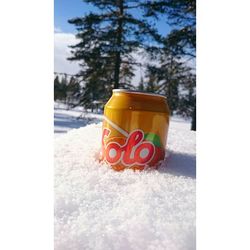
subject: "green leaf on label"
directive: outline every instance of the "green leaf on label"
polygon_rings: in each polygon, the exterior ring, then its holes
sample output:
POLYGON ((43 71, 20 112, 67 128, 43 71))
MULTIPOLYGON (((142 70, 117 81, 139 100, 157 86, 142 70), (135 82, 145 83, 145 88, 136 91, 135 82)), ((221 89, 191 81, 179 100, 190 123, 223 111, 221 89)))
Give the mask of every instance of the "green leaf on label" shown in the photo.
POLYGON ((146 135, 145 133, 144 139, 153 143, 155 146, 160 147, 161 147, 161 143, 160 138, 157 134, 151 133, 147 133, 146 135))

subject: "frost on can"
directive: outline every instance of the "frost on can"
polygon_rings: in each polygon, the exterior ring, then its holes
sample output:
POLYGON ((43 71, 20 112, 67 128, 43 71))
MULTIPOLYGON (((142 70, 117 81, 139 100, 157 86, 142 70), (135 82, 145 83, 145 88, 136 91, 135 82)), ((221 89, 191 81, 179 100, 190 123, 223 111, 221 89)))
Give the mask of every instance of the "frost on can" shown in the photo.
POLYGON ((167 103, 166 97, 160 95, 119 89, 114 89, 113 94, 105 106, 104 111, 104 115, 102 137, 102 148, 100 158, 113 168, 115 170, 122 170, 129 168, 136 170, 142 170, 147 167, 156 167, 163 158, 164 160, 169 123, 169 109, 167 103))

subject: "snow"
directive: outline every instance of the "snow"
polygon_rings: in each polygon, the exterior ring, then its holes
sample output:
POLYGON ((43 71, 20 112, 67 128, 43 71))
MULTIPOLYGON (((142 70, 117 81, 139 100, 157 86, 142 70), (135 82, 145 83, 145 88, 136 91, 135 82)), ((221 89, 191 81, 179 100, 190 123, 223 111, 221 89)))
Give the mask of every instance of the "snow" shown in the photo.
POLYGON ((68 110, 66 105, 62 103, 55 103, 54 106, 54 129, 55 137, 56 137, 61 134, 68 132, 69 130, 79 128, 87 125, 88 124, 101 122, 102 120, 102 115, 88 112, 84 112, 83 108, 81 107, 75 107, 74 109, 70 109, 68 110))
POLYGON ((55 138, 55 250, 115 249, 123 250, 138 249, 191 250, 195 249, 195 172, 195 132, 190 131, 190 123, 176 118, 171 120, 168 142, 169 155, 158 170, 150 170, 139 172, 134 172, 130 170, 119 172, 114 171, 104 164, 98 162, 98 154, 101 142, 101 115, 88 114, 84 120, 75 120, 80 111, 56 110, 55 132, 62 131, 55 138))

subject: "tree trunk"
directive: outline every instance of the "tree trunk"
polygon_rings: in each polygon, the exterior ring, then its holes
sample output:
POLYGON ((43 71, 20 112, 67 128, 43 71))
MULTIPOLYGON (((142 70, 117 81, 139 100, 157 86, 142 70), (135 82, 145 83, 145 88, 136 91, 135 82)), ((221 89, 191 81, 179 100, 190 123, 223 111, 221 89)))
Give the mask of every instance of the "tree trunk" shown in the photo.
POLYGON ((114 88, 119 88, 119 78, 120 74, 121 58, 121 51, 120 53, 122 40, 123 24, 123 0, 119 0, 119 17, 118 21, 117 38, 117 42, 116 46, 117 48, 115 62, 114 82, 114 88))
POLYGON ((191 130, 196 131, 196 105, 193 111, 192 117, 192 121, 191 130))

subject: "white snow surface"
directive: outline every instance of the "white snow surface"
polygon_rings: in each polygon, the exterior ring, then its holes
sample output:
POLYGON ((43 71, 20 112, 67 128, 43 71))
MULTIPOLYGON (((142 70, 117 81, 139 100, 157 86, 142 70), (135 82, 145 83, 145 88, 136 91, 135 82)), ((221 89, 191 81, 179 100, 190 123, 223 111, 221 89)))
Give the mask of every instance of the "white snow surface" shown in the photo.
POLYGON ((164 161, 158 170, 150 170, 139 172, 128 170, 121 172, 117 172, 111 169, 106 165, 98 162, 98 154, 101 142, 101 123, 93 124, 72 130, 55 138, 55 245, 55 250, 86 250, 90 249, 99 250, 140 250, 144 249, 153 250, 195 250, 195 183, 195 167, 196 163, 195 152, 195 132, 190 131, 190 124, 173 118, 170 124, 168 143, 169 156, 164 161))

